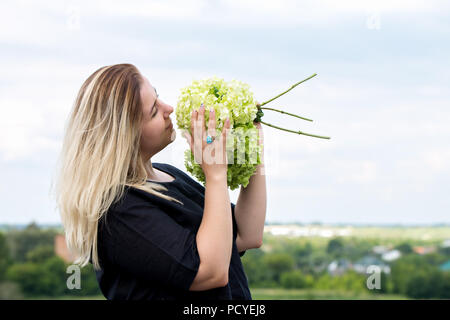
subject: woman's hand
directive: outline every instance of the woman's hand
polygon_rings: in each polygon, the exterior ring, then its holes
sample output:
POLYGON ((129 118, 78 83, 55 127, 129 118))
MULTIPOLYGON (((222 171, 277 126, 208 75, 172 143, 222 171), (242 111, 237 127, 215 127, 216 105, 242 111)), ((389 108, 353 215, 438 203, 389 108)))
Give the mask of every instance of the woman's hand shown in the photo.
POLYGON ((260 122, 253 122, 255 126, 258 130, 259 140, 259 144, 260 146, 263 142, 263 131, 262 126, 260 122))
POLYGON ((198 112, 194 110, 191 116, 191 128, 190 126, 191 135, 187 131, 183 134, 187 140, 194 155, 194 160, 201 165, 203 171, 206 179, 210 178, 227 177, 228 162, 226 148, 226 141, 230 126, 229 120, 225 121, 222 132, 220 136, 216 136, 216 119, 214 110, 210 111, 209 112, 208 135, 216 138, 212 143, 207 144, 206 139, 206 131, 204 118, 205 112, 205 108, 202 104, 198 112))
MULTIPOLYGON (((263 145, 264 141, 263 131, 262 126, 260 122, 253 122, 253 123, 256 127, 258 131, 258 145, 263 145)), ((264 164, 264 146, 262 147, 261 156, 261 164, 264 164)))

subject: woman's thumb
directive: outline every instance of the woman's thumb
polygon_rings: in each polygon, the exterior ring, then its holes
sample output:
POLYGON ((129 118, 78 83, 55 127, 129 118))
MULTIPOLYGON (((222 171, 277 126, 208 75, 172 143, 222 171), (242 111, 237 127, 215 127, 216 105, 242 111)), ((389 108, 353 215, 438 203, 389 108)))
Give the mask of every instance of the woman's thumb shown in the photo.
POLYGON ((186 140, 191 148, 192 149, 191 137, 188 131, 184 131, 182 135, 183 135, 183 136, 186 140))

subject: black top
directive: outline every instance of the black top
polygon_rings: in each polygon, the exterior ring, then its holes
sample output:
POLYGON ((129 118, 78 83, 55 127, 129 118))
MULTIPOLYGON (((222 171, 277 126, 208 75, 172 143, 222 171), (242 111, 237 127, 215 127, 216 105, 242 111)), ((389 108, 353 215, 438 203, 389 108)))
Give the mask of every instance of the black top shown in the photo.
POLYGON ((101 291, 107 299, 122 299, 140 300, 209 299, 228 300, 235 299, 248 300, 252 299, 240 257, 246 252, 239 253, 236 246, 237 226, 234 214, 235 205, 231 202, 233 227, 233 240, 232 253, 229 270, 229 281, 226 286, 203 291, 188 291, 198 271, 200 260, 196 243, 196 234, 201 223, 204 207, 204 198, 205 188, 182 171, 169 164, 153 163, 153 167, 172 175, 176 180, 169 182, 156 182, 165 186, 169 191, 160 191, 184 203, 184 206, 174 201, 166 200, 135 188, 126 186, 124 196, 110 207, 106 215, 99 220, 98 231, 98 254, 102 269, 95 271, 101 291))

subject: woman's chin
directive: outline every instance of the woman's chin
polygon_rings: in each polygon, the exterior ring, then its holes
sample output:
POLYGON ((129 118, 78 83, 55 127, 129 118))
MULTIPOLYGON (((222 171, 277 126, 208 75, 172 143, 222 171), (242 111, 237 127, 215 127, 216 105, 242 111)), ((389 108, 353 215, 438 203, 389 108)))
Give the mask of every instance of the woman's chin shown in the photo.
POLYGON ((176 140, 176 131, 173 127, 171 130, 172 130, 170 140, 172 142, 176 140))

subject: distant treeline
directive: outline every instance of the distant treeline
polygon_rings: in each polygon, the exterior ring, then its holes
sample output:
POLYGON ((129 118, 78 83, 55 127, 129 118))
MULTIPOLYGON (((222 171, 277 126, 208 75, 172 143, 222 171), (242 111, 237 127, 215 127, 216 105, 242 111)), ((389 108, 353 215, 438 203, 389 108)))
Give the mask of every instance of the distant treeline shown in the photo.
POLYGON ((54 244, 54 240, 59 231, 53 228, 42 229, 33 223, 22 229, 14 229, 7 232, 0 232, 0 299, 17 299, 37 297, 58 297, 66 295, 75 296, 84 296, 101 295, 92 265, 89 265, 81 269, 81 289, 68 289, 67 284, 67 280, 70 274, 66 273, 69 264, 65 263, 61 258, 55 255, 54 244))
MULTIPOLYGON (((382 261, 383 265, 389 267, 390 272, 381 272, 380 277, 380 289, 368 289, 367 282, 369 275, 365 272, 358 272, 351 266, 362 260, 381 261, 380 254, 374 253, 374 247, 387 241, 381 233, 378 239, 368 239, 352 237, 337 237, 329 239, 314 237, 291 238, 266 235, 262 248, 247 250, 241 259, 251 288, 271 288, 336 290, 355 293, 388 294, 398 294, 406 297, 423 299, 432 298, 450 298, 450 272, 439 269, 442 265, 450 260, 450 247, 440 246, 438 242, 429 243, 436 248, 433 252, 421 255, 414 252, 415 240, 392 240, 392 248, 401 252, 401 257, 390 262, 382 261), (333 272, 330 268, 333 263, 339 268, 333 272)), ((17 299, 31 297, 89 296, 101 294, 91 264, 81 269, 81 290, 67 288, 66 281, 70 275, 66 273, 68 265, 59 257, 55 255, 54 237, 62 231, 57 228, 42 228, 35 224, 31 224, 21 229, 11 229, 6 232, 0 232, 0 299, 17 299)))

